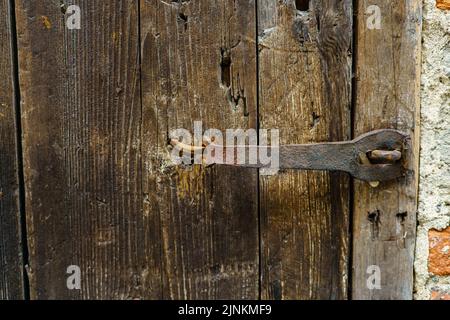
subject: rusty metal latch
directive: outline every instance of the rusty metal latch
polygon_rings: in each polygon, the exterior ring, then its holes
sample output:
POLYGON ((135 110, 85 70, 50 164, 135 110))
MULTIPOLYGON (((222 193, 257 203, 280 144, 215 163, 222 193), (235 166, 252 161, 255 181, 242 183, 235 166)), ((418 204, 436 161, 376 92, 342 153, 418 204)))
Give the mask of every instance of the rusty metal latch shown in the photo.
MULTIPOLYGON (((238 150, 242 149, 277 148, 279 155, 279 169, 315 170, 338 171, 346 172, 357 179, 369 182, 374 187, 378 186, 378 182, 392 180, 404 176, 405 172, 405 151, 408 144, 409 136, 399 131, 390 129, 371 131, 351 141, 295 145, 284 145, 276 147, 246 146, 216 146, 223 150, 224 158, 230 148, 234 149, 232 154, 236 155, 238 150)), ((253 164, 247 163, 239 163, 235 160, 226 159, 220 162, 215 161, 212 165, 223 165, 256 168, 267 168, 267 165, 257 162, 253 164)), ((190 153, 195 152, 198 148, 203 149, 207 147, 194 147, 183 144, 175 139, 171 139, 170 144, 190 153)))

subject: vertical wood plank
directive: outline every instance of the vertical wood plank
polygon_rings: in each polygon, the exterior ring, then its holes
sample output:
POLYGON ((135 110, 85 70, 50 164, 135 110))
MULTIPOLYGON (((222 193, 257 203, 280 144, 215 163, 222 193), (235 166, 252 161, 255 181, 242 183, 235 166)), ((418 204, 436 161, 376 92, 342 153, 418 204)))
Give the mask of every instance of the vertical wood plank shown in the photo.
POLYGON ((131 0, 107 1, 76 1, 81 9, 81 30, 70 30, 65 27, 66 9, 72 3, 47 0, 39 1, 17 0, 16 10, 18 30, 20 79, 22 96, 22 118, 24 134, 24 164, 26 185, 27 225, 30 254, 29 278, 32 299, 128 299, 160 297, 159 244, 154 220, 144 214, 144 204, 141 154, 141 120, 139 53, 139 25, 138 2, 131 0), (73 264, 81 268, 81 290, 68 290, 66 269, 73 264))
POLYGON ((416 225, 416 208, 418 169, 418 121, 420 77, 421 0, 407 0, 397 1, 377 0, 373 1, 359 0, 357 10, 356 101, 354 130, 356 135, 375 129, 386 128, 395 128, 410 134, 412 138, 408 159, 408 173, 406 178, 386 183, 375 189, 364 183, 356 182, 354 189, 354 215, 353 230, 354 234, 353 249, 353 299, 412 299, 414 245, 416 225), (381 10, 381 29, 369 29, 366 22, 375 11, 366 13, 369 5, 375 5, 381 10), (377 289, 367 285, 367 280, 378 269, 381 276, 381 287, 377 289))
POLYGON ((173 167, 169 160, 168 137, 171 130, 183 128, 193 133, 194 121, 202 121, 203 130, 214 128, 219 130, 256 128, 257 113, 256 102, 256 25, 254 1, 211 0, 185 1, 149 1, 141 0, 143 119, 143 145, 146 177, 144 191, 149 193, 147 213, 159 217, 161 231, 163 283, 163 297, 173 299, 258 299, 259 279, 258 250, 257 171, 235 168, 173 167))
MULTIPOLYGON (((265 0, 263 5, 258 5, 259 23, 263 28, 259 36, 260 123, 262 128, 280 128, 281 144, 309 143, 328 141, 340 141, 350 139, 352 48, 352 1, 274 1, 265 0)), ((262 277, 262 297, 268 299, 347 299, 348 289, 349 231, 349 177, 341 173, 285 171, 276 176, 261 178, 262 277)))
POLYGON ((13 75, 12 29, 10 13, 10 0, 0 0, 0 7, 0 60, 0 174, 0 300, 7 299, 24 299, 23 274, 23 263, 21 241, 19 199, 19 192, 17 146, 16 108, 13 75))

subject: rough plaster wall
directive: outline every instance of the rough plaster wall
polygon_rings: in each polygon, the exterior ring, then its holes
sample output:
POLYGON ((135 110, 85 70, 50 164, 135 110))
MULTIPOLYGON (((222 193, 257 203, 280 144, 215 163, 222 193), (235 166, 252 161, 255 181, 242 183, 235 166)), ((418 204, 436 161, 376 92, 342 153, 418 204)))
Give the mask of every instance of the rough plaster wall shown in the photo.
POLYGON ((450 276, 439 277, 428 273, 428 254, 429 248, 428 233, 430 229, 442 230, 450 225, 450 79, 450 11, 441 10, 436 8, 436 0, 424 0, 422 85, 421 112, 421 156, 419 193, 418 232, 415 267, 416 277, 415 281, 416 299, 429 299, 432 288, 439 286, 450 292, 450 276))

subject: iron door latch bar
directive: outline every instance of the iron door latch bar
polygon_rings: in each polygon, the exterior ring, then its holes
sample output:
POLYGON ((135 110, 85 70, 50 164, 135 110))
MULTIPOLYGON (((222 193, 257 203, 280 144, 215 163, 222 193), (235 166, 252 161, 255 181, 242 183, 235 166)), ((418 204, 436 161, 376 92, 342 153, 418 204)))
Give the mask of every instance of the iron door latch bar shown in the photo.
MULTIPOLYGON (((271 146, 267 147, 257 146, 215 146, 223 150, 224 160, 231 147, 232 154, 237 155, 239 151, 252 149, 257 152, 261 148, 269 149, 278 148, 279 160, 279 169, 315 170, 338 171, 346 172, 357 179, 370 182, 373 184, 379 181, 386 181, 395 179, 405 175, 405 161, 404 156, 408 146, 409 136, 399 131, 391 129, 383 129, 367 133, 351 141, 294 145, 271 146)), ((223 165, 254 168, 267 168, 268 166, 257 161, 253 165, 247 162, 239 163, 236 158, 232 160, 228 159, 218 162, 211 163, 208 165, 223 165)), ((197 148, 185 145, 175 139, 171 139, 170 144, 188 152, 194 152, 197 148)), ((202 149, 207 148, 203 145, 202 149)))

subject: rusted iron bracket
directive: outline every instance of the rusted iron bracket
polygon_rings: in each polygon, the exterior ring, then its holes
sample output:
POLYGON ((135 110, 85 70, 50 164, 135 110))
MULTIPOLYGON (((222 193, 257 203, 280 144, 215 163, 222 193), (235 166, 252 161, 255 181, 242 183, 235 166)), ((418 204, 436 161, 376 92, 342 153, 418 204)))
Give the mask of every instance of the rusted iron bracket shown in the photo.
MULTIPOLYGON (((263 147, 259 146, 234 146, 230 147, 214 145, 214 149, 222 150, 224 156, 220 162, 216 160, 208 165, 223 165, 256 168, 267 168, 271 166, 261 163, 258 158, 254 163, 246 162, 242 163, 238 161, 236 156, 239 151, 254 151, 259 152, 261 148, 272 150, 279 154, 279 169, 315 170, 338 171, 346 172, 357 179, 370 182, 373 187, 377 186, 378 182, 391 180, 401 177, 405 174, 405 152, 408 144, 409 136, 396 130, 384 129, 370 132, 359 137, 353 141, 309 144, 301 145, 288 145, 263 147), (234 159, 227 158, 227 154, 234 154, 234 159)), ((196 147, 185 145, 173 138, 169 144, 184 151, 194 153, 200 149, 204 149, 208 146, 196 147)))

